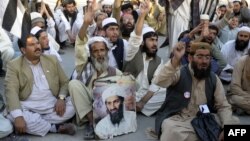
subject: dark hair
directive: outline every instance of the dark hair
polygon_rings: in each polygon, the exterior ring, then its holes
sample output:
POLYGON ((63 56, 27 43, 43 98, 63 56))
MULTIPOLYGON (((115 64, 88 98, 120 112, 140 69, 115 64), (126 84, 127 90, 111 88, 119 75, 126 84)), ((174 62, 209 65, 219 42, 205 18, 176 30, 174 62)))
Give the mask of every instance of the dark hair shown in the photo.
POLYGON ((121 11, 123 11, 130 8, 133 10, 133 5, 130 3, 125 3, 127 4, 123 4, 121 7, 121 11))
POLYGON ((143 35, 143 41, 144 41, 147 39, 145 38, 156 37, 158 38, 158 34, 155 32, 149 32, 143 35))
POLYGON ((45 30, 41 29, 35 34, 35 36, 38 40, 40 36, 40 34, 43 32, 47 32, 45 30))
POLYGON ((185 36, 183 35, 190 33, 190 30, 186 30, 184 31, 179 35, 178 40, 179 41, 185 36))
POLYGON ((218 36, 219 31, 219 28, 215 25, 211 25, 213 24, 209 25, 209 29, 216 30, 218 36))
POLYGON ((25 41, 25 42, 19 38, 17 44, 18 42, 19 49, 22 48, 26 48, 26 43, 28 38, 35 37, 36 39, 35 35, 31 34, 30 34, 26 36, 25 41))
POLYGON ((63 0, 62 6, 65 7, 66 7, 67 4, 73 4, 75 7, 76 3, 75 0, 63 0))

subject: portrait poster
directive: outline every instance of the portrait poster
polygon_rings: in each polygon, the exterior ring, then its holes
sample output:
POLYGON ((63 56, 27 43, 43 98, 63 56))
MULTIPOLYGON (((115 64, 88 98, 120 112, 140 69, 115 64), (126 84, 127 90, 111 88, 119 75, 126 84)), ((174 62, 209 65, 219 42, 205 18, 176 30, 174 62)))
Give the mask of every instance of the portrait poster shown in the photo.
POLYGON ((112 76, 99 79, 94 82, 93 97, 94 100, 93 105, 93 113, 95 126, 95 132, 97 136, 101 139, 110 139, 116 136, 130 133, 135 132, 137 128, 136 113, 135 109, 136 107, 136 97, 135 99, 136 86, 134 77, 130 75, 120 75, 118 76, 112 76))

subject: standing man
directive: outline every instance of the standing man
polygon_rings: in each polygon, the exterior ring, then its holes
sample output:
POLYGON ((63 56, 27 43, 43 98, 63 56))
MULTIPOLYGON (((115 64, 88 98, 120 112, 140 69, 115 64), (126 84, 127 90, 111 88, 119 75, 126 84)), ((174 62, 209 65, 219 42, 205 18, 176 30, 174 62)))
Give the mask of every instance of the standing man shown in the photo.
MULTIPOLYGON (((195 118, 200 106, 203 105, 212 113, 219 117, 222 129, 225 124, 233 124, 238 123, 238 119, 233 118, 232 114, 231 107, 227 101, 224 90, 223 86, 219 79, 215 74, 211 72, 210 68, 211 58, 211 45, 206 43, 198 42, 195 43, 191 44, 190 53, 188 57, 189 61, 189 64, 183 67, 180 67, 181 59, 185 53, 185 48, 183 43, 178 43, 173 49, 173 58, 167 62, 153 81, 155 83, 162 87, 168 88, 168 89, 165 101, 160 110, 156 118, 156 131, 160 137, 161 141, 191 141, 198 140, 196 133, 190 122, 195 118)), ((221 132, 219 140, 222 140, 223 132, 221 132)))
POLYGON ((66 41, 68 40, 72 43, 76 42, 75 41, 75 39, 72 33, 72 29, 73 25, 75 22, 77 18, 77 12, 78 14, 76 7, 76 2, 73 0, 64 0, 62 4, 63 8, 63 10, 59 9, 61 8, 56 9, 55 14, 55 21, 59 31, 59 35, 60 45, 61 47, 65 47, 66 45, 66 41))
POLYGON ((9 113, 7 117, 13 122, 16 132, 21 134, 26 133, 35 135, 44 136, 49 132, 54 132, 72 135, 75 134, 76 130, 75 126, 72 124, 65 124, 63 123, 73 117, 75 113, 74 108, 71 102, 71 98, 66 96, 68 96, 68 79, 56 58, 52 56, 43 55, 41 47, 37 39, 34 35, 29 35, 26 39, 26 43, 22 43, 19 39, 19 44, 21 51, 23 54, 19 57, 15 59, 8 63, 6 76, 5 79, 5 94, 7 102, 6 106, 9 113))

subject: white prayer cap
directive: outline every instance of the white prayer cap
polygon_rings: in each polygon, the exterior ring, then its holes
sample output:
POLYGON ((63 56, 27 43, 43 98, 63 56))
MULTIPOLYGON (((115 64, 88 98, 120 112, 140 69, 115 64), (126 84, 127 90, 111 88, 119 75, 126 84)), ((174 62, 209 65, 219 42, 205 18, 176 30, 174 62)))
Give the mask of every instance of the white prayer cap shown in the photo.
POLYGON ((45 23, 45 22, 41 14, 37 12, 31 12, 30 15, 31 16, 31 20, 32 24, 36 23, 37 22, 41 22, 45 23))
POLYGON ((93 36, 95 37, 91 37, 88 42, 87 45, 88 43, 88 47, 90 47, 93 43, 98 42, 104 42, 106 45, 109 50, 109 48, 108 43, 106 39, 100 36, 93 36))
POLYGON ((104 5, 113 5, 114 1, 115 0, 103 0, 101 4, 104 5))
POLYGON ((238 32, 245 31, 245 32, 249 32, 250 34, 250 28, 247 26, 243 26, 239 28, 238 32))
POLYGON ((102 99, 105 104, 106 99, 112 96, 119 96, 124 97, 125 95, 125 90, 118 86, 113 86, 115 85, 111 86, 105 90, 104 91, 102 94, 102 99))
POLYGON ((205 20, 209 20, 209 15, 205 14, 201 14, 203 15, 200 15, 200 19, 205 20))
POLYGON ((32 28, 30 33, 34 35, 40 30, 41 30, 41 28, 37 26, 36 26, 32 28))
POLYGON ((143 35, 150 32, 155 32, 155 31, 152 27, 148 26, 144 26, 142 30, 142 35, 143 35))
POLYGON ((116 19, 111 17, 107 18, 102 21, 102 27, 104 27, 109 24, 114 23, 112 24, 117 24, 118 26, 116 19))
POLYGON ((231 2, 241 2, 241 0, 234 0, 231 2))

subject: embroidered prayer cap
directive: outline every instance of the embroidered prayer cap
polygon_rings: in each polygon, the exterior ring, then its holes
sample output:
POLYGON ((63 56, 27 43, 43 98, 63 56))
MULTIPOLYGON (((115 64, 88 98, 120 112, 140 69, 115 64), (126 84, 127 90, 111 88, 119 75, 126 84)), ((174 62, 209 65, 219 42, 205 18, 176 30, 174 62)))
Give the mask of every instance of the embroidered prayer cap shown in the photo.
POLYGON ((250 28, 247 26, 243 26, 239 28, 238 32, 241 32, 242 31, 250 33, 250 28))
POLYGON ((117 22, 115 18, 110 17, 105 19, 102 21, 102 25, 103 29, 105 27, 107 27, 111 25, 117 25, 118 26, 117 22))
POLYGON ((203 42, 191 42, 190 47, 190 52, 191 54, 195 54, 196 50, 201 49, 208 49, 211 53, 211 50, 212 48, 210 44, 203 42))
POLYGON ((104 42, 107 48, 110 49, 108 45, 108 43, 106 39, 100 36, 95 36, 93 37, 92 37, 89 39, 87 44, 89 48, 90 48, 93 43, 98 42, 104 42))
POLYGON ((32 24, 35 24, 37 22, 41 22, 45 23, 45 21, 40 13, 36 12, 32 12, 30 13, 31 19, 32 24))
POLYGON ((155 32, 155 30, 151 27, 145 24, 144 25, 144 26, 142 30, 142 35, 146 35, 144 34, 151 32, 155 32))
POLYGON ((105 104, 106 99, 112 96, 119 96, 124 97, 126 94, 124 89, 119 86, 113 86, 115 85, 111 86, 103 91, 102 95, 102 99, 105 104))

